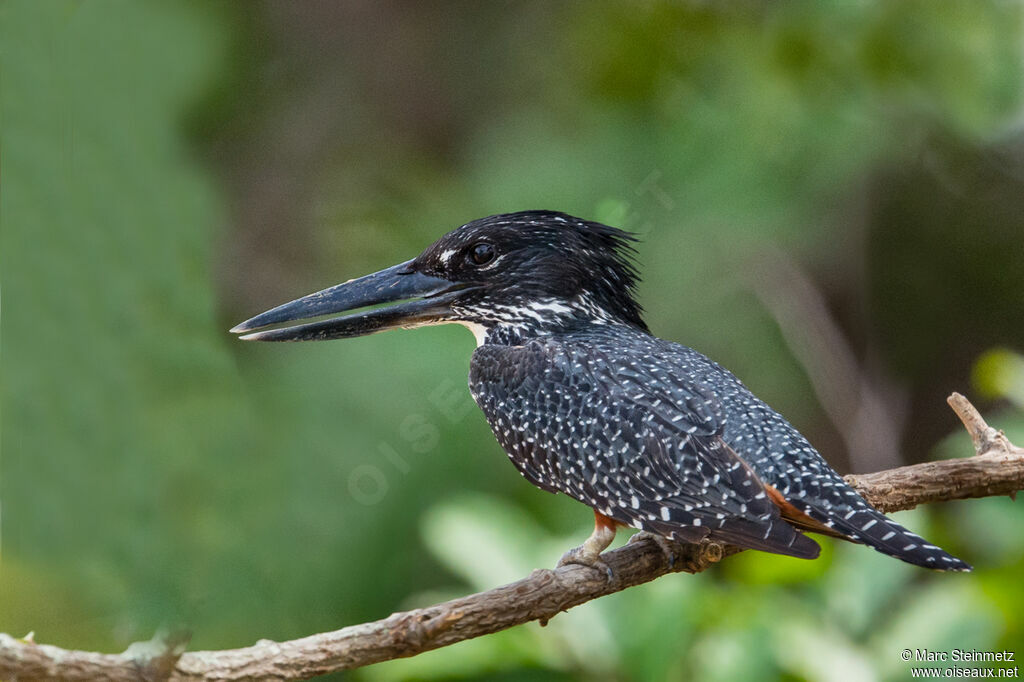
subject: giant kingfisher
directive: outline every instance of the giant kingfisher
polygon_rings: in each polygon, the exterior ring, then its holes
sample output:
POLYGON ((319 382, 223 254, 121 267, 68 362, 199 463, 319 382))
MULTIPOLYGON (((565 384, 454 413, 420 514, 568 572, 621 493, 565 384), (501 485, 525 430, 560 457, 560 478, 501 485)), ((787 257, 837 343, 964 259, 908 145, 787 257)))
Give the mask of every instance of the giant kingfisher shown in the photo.
POLYGON ((821 547, 803 532, 811 531, 867 545, 906 562, 934 569, 967 571, 971 567, 881 514, 847 484, 789 422, 753 394, 735 375, 693 349, 652 336, 633 293, 637 282, 631 233, 554 211, 526 211, 477 219, 443 236, 414 259, 278 306, 231 329, 249 341, 298 341, 348 338, 399 328, 455 323, 469 327, 478 342, 470 364, 469 387, 499 443, 524 478, 543 490, 567 495, 594 509, 595 529, 586 542, 564 555, 559 563, 580 563, 611 572, 599 556, 613 540, 618 526, 635 526, 670 553, 666 539, 690 543, 708 539, 747 548, 810 559, 818 556, 821 547), (276 325, 380 305, 391 305, 293 326, 255 331, 276 325))

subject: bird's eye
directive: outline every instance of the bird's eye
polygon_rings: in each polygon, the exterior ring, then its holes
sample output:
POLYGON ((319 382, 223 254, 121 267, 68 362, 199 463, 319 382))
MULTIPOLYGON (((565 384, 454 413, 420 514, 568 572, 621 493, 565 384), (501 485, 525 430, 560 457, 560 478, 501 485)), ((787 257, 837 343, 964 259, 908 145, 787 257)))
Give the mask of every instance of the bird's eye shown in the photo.
POLYGON ((471 260, 477 265, 484 265, 490 262, 494 259, 495 253, 494 247, 490 244, 484 243, 478 243, 471 248, 470 255, 471 260))

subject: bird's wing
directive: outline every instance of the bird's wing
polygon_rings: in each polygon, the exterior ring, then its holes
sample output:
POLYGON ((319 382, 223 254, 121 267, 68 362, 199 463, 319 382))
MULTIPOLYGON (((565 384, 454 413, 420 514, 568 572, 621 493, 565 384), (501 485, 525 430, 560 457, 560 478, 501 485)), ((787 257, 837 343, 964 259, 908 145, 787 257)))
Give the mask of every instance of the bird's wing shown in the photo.
POLYGON ((563 492, 622 523, 684 541, 697 541, 707 536, 741 546, 803 557, 816 557, 819 547, 784 521, 754 471, 722 440, 723 418, 717 399, 665 366, 584 341, 544 338, 518 346, 483 345, 474 353, 470 378, 471 390, 503 448, 523 475, 541 489, 563 492))
POLYGON ((726 413, 724 440, 752 467, 786 520, 798 528, 869 545, 882 552, 913 564, 945 570, 970 570, 969 565, 913 533, 875 509, 847 483, 787 420, 757 397, 733 374, 693 349, 650 337, 661 363, 686 373, 692 383, 713 388, 726 413))

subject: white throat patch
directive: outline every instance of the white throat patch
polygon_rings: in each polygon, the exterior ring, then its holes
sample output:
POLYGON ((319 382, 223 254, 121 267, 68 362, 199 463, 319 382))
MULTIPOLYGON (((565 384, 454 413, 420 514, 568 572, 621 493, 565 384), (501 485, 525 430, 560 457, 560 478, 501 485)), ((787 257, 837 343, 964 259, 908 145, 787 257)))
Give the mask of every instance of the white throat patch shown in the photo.
POLYGON ((454 322, 463 326, 472 331, 477 343, 477 347, 481 346, 485 343, 488 329, 484 326, 475 322, 462 321, 454 322))

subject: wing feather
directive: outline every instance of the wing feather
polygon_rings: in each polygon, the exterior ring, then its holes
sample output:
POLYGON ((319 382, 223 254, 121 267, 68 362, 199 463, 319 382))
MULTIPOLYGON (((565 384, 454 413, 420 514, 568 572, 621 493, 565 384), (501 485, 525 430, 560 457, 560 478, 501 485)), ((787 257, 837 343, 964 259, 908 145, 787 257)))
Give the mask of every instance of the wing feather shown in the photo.
POLYGON ((818 556, 819 546, 783 520, 756 473, 723 441, 724 417, 718 400, 667 366, 618 354, 614 348, 571 339, 542 337, 520 346, 483 345, 474 353, 470 378, 471 392, 511 460, 528 480, 545 490, 563 492, 619 522, 687 542, 709 537, 750 548, 808 558, 818 556))

